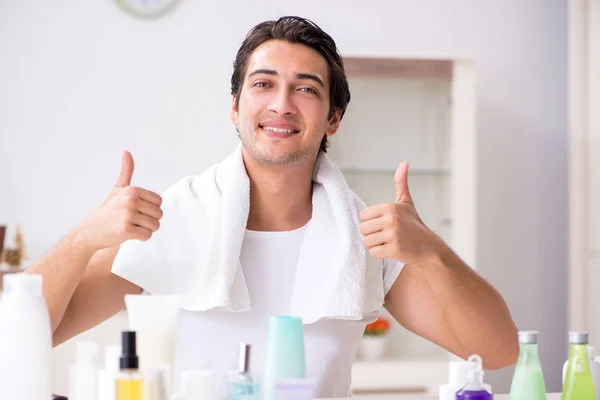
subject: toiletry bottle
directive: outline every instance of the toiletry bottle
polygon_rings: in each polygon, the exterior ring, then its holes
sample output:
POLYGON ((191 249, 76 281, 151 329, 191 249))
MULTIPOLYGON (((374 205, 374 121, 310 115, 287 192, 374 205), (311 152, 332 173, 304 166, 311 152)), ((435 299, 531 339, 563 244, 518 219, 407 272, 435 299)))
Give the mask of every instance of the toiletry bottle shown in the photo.
POLYGON ((538 351, 538 341, 539 333, 535 331, 519 331, 519 356, 515 367, 509 396, 510 400, 546 400, 546 389, 538 351))
MULTIPOLYGON (((466 361, 450 361, 449 366, 448 383, 440 386, 438 393, 439 395, 438 400, 455 400, 456 393, 467 384, 468 376, 468 372, 473 368, 477 367, 477 363, 466 361)), ((491 385, 483 383, 483 388, 493 394, 491 385)))
POLYGON ((143 400, 143 379, 139 369, 139 359, 136 350, 136 331, 122 331, 122 353, 120 359, 120 372, 116 380, 116 400, 143 400))
MULTIPOLYGON (((594 346, 588 345, 588 358, 590 365, 596 396, 597 399, 600 399, 600 358, 595 355, 595 350, 594 346)), ((568 367, 568 360, 563 364, 562 377, 562 384, 564 385, 566 375, 568 367)))
POLYGON ((80 341, 76 343, 76 363, 70 368, 69 375, 69 392, 68 396, 69 400, 96 400, 97 391, 97 369, 95 363, 98 347, 96 343, 91 341, 80 341))
POLYGON ((229 374, 227 386, 228 400, 243 400, 258 399, 259 397, 258 382, 256 382, 256 378, 250 371, 250 355, 251 345, 243 342, 239 343, 238 370, 230 374, 229 374))
POLYGON ((456 393, 455 400, 493 400, 493 395, 484 388, 483 383, 483 378, 484 372, 482 368, 482 361, 479 355, 473 355, 467 360, 478 364, 468 372, 468 383, 456 393))
POLYGON ((590 363, 588 357, 588 333, 584 332, 569 332, 569 340, 570 346, 568 365, 565 381, 563 386, 561 400, 595 400, 595 394, 593 380, 590 367, 590 363))
POLYGON ((24 400, 52 399, 52 390, 53 365, 52 358, 52 331, 48 311, 43 295, 43 279, 41 275, 30 273, 3 274, 3 291, 0 303, 0 399, 5 400, 15 399, 24 400))
POLYGON ((105 346, 104 368, 98 372, 97 387, 98 387, 97 394, 97 400, 116 400, 116 379, 119 373, 119 361, 121 353, 121 346, 119 345, 105 346))

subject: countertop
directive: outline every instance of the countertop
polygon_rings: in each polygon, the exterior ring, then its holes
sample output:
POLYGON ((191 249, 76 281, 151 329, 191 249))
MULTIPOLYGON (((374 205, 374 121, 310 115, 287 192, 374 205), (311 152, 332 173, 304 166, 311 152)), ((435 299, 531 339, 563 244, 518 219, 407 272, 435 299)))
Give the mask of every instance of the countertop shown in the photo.
MULTIPOLYGON (((407 395, 391 395, 388 397, 383 397, 379 396, 376 398, 362 397, 358 398, 338 399, 320 399, 323 400, 358 400, 356 399, 365 400, 383 400, 381 399, 390 400, 439 400, 438 396, 434 395, 405 394, 407 395)), ((551 393, 547 395, 547 400, 560 400, 562 394, 558 393, 551 393)), ((509 400, 509 394, 494 394, 494 400, 509 400)))

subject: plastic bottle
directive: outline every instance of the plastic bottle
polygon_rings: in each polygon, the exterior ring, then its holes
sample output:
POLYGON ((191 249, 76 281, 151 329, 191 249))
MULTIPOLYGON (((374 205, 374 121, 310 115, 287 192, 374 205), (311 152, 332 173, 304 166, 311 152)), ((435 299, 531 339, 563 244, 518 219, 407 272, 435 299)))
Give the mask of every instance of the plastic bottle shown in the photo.
POLYGON ((567 372, 562 392, 561 400, 595 400, 595 394, 589 359, 588 358, 588 333, 584 332, 569 332, 569 338, 570 348, 567 372))
POLYGON ((48 311, 43 295, 43 281, 41 275, 29 273, 5 274, 3 280, 4 292, 0 301, 0 399, 43 400, 52 398, 52 331, 48 311))
POLYGON ((97 400, 116 400, 116 379, 119 373, 119 360, 121 353, 121 346, 119 345, 105 346, 104 370, 98 371, 98 383, 97 400))
POLYGON ((86 341, 80 341, 76 343, 76 363, 70 368, 69 375, 69 392, 68 396, 69 400, 96 400, 97 370, 95 363, 98 349, 96 342, 86 341))
MULTIPOLYGON (((453 361, 449 363, 449 370, 448 383, 444 384, 439 387, 439 400, 455 400, 456 393, 467 384, 468 378, 468 372, 473 368, 477 367, 477 363, 466 361, 453 361)), ((493 393, 490 385, 484 383, 484 387, 488 392, 493 393)))
POLYGON ((520 348, 519 355, 514 372, 509 396, 510 400, 546 400, 546 389, 538 351, 538 343, 539 333, 536 331, 519 331, 519 346, 520 348))
POLYGON ((493 400, 493 395, 484 388, 483 378, 484 374, 481 357, 477 355, 473 355, 469 357, 468 361, 477 363, 477 366, 471 369, 468 373, 468 383, 456 393, 455 400, 493 400))
MULTIPOLYGON (((600 358, 595 355, 595 350, 594 346, 588 345, 588 358, 590 365, 596 396, 597 399, 600 399, 600 358)), ((562 377, 562 384, 564 385, 567 370, 568 366, 568 360, 563 364, 562 377)))

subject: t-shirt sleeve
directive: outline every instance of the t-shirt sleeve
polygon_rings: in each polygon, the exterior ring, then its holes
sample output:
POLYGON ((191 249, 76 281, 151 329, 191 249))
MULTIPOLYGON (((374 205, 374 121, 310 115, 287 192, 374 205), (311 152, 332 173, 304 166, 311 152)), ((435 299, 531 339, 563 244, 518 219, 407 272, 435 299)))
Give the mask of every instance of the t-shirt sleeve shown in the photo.
POLYGON ((384 294, 386 295, 394 284, 405 264, 395 259, 385 258, 383 261, 383 272, 384 294))

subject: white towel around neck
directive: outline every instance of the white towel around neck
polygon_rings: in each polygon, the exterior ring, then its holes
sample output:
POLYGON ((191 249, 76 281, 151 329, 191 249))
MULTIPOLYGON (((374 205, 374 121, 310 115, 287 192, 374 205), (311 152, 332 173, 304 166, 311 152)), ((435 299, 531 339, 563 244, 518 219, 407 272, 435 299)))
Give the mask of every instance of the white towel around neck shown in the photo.
MULTIPOLYGON (((247 311, 252 307, 240 261, 240 253, 248 218, 250 195, 249 179, 244 165, 241 144, 232 154, 200 175, 183 178, 163 194, 163 217, 160 228, 147 243, 133 240, 123 244, 113 264, 113 272, 133 282, 152 294, 182 294, 181 308, 192 311, 247 311)), ((382 260, 370 257, 361 240, 359 214, 365 205, 348 186, 341 172, 325 153, 320 153, 313 176, 313 201, 312 218, 306 229, 294 280, 290 315, 300 316, 305 324, 324 319, 340 319, 361 320, 364 314, 379 311, 384 301, 382 260)))

